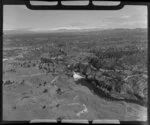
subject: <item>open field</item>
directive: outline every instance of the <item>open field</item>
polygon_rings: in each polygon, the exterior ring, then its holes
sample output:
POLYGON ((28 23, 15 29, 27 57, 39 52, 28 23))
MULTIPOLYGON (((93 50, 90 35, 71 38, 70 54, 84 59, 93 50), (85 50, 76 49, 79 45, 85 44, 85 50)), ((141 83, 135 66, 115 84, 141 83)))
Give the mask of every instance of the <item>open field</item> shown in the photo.
POLYGON ((110 119, 127 120, 131 121, 136 120, 147 120, 147 100, 148 78, 147 67, 148 63, 147 40, 147 29, 115 29, 113 30, 92 31, 86 32, 75 32, 51 33, 14 34, 4 35, 3 46, 3 116, 4 120, 20 120, 43 119, 86 119, 90 120, 99 119, 110 119), (79 73, 85 78, 76 81, 73 77, 73 72, 79 73))

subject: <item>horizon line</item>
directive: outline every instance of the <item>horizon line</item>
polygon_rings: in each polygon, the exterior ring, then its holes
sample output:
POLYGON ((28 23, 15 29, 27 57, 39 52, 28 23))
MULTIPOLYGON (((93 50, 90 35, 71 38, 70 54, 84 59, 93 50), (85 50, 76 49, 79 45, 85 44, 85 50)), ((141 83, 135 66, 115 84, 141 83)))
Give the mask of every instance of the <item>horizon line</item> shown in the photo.
POLYGON ((108 28, 94 27, 83 27, 85 28, 77 27, 59 27, 55 28, 44 29, 40 28, 42 29, 38 28, 23 28, 9 29, 3 29, 3 31, 18 31, 16 30, 20 31, 18 30, 27 31, 35 32, 38 31, 50 31, 65 30, 88 30, 97 29, 101 30, 114 29, 147 29, 147 27, 143 27, 131 28, 127 28, 123 27, 117 28, 118 27, 114 28, 108 28))

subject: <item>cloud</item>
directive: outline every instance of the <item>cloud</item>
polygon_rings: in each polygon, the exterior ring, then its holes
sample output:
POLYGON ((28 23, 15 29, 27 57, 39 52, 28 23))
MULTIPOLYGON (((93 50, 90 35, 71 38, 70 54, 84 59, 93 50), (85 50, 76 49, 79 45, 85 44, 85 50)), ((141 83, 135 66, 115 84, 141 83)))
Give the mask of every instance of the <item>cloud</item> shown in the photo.
POLYGON ((108 17, 108 21, 109 20, 113 22, 122 22, 122 21, 131 19, 131 16, 127 15, 122 15, 120 16, 112 16, 108 17))
POLYGON ((71 26, 75 27, 73 26, 77 27, 86 26, 88 24, 80 22, 76 22, 69 25, 71 26))
POLYGON ((119 18, 125 19, 129 19, 131 17, 129 15, 125 15, 119 18))
POLYGON ((33 28, 29 30, 32 31, 36 31, 34 32, 38 31, 36 32, 40 31, 44 31, 42 32, 47 31, 53 31, 66 30, 82 30, 86 29, 84 30, 88 29, 86 30, 91 29, 95 29, 100 27, 81 27, 83 28, 79 27, 74 27, 70 26, 68 27, 63 27, 49 28, 33 28))

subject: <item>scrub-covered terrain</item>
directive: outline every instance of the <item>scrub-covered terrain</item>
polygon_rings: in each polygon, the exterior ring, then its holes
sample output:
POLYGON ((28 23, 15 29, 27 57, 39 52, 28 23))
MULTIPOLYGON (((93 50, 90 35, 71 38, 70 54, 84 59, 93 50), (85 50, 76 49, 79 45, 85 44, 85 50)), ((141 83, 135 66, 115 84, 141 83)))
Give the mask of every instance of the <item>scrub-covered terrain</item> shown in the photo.
POLYGON ((147 59, 147 33, 146 29, 116 29, 114 30, 91 31, 83 32, 69 32, 51 33, 9 34, 4 35, 3 46, 3 116, 4 120, 21 120, 44 119, 86 119, 90 120, 99 119, 108 119, 129 120, 131 121, 136 120, 147 120, 147 92, 148 87, 147 82, 148 78, 147 67, 148 64, 147 59), (81 79, 75 79, 74 72, 83 78, 81 79))

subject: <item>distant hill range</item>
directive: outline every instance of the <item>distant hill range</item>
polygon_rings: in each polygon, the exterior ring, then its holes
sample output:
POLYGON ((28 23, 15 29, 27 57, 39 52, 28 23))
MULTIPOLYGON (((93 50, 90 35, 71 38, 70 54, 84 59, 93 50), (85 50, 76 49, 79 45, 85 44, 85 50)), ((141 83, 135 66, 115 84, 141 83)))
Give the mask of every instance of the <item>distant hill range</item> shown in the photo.
POLYGON ((147 29, 146 28, 142 28, 128 29, 123 28, 113 29, 109 29, 93 28, 88 28, 90 29, 86 28, 82 29, 78 28, 60 28, 56 29, 43 30, 37 29, 21 29, 9 30, 5 30, 3 31, 4 35, 15 34, 13 35, 18 34, 28 34, 43 33, 61 33, 65 32, 63 33, 72 32, 89 32, 106 31, 110 32, 109 31, 113 32, 111 31, 116 32, 114 31, 119 32, 123 32, 134 31, 147 32, 147 29))

